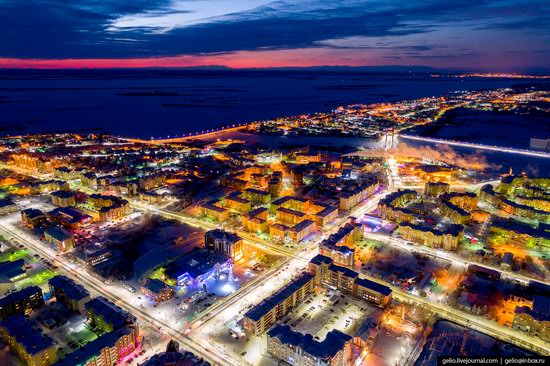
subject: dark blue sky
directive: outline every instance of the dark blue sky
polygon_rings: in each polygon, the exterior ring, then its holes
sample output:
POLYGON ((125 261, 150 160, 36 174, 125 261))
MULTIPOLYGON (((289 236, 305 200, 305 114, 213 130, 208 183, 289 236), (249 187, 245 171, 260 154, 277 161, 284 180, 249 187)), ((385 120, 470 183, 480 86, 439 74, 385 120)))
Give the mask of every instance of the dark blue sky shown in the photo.
POLYGON ((394 1, 390 0, 318 0, 296 1, 239 0, 0 0, 0 67, 41 67, 170 66, 225 65, 233 67, 305 66, 318 65, 424 65, 447 68, 506 71, 523 71, 535 69, 550 69, 550 3, 546 0, 461 0, 394 1))

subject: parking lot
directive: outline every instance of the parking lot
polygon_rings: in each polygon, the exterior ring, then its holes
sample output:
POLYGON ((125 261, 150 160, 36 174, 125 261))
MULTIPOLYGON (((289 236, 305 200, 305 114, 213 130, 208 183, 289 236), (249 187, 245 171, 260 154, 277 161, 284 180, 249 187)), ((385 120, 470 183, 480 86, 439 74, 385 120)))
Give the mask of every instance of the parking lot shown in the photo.
POLYGON ((295 330, 303 334, 308 333, 313 335, 316 340, 323 340, 330 330, 336 329, 352 336, 365 320, 378 310, 370 306, 365 302, 354 298, 350 296, 346 296, 336 293, 322 292, 324 293, 314 294, 287 315, 283 321, 284 323, 289 325, 295 330))

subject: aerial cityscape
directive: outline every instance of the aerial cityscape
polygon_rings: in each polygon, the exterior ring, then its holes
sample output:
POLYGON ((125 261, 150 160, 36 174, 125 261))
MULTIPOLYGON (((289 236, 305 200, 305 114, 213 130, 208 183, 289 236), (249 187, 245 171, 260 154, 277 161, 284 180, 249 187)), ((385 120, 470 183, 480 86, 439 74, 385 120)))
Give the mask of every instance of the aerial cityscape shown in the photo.
POLYGON ((0 365, 29 366, 426 366, 474 364, 547 364, 550 360, 550 43, 548 4, 542 1, 439 2, 214 0, 202 1, 8 1, 0 2, 0 142, 0 365))

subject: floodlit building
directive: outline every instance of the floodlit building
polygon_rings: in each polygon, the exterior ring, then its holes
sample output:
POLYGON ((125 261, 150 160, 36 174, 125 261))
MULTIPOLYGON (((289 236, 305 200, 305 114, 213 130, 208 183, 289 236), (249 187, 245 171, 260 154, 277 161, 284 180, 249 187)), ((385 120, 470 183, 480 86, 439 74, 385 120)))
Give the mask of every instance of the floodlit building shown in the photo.
POLYGON ((243 194, 244 198, 252 202, 259 204, 268 204, 271 200, 271 195, 269 192, 251 188, 248 188, 244 190, 243 194))
POLYGON ((305 219, 307 220, 302 221, 290 228, 289 233, 289 237, 295 242, 299 242, 306 238, 309 235, 316 231, 316 225, 314 221, 305 219))
POLYGON ((18 210, 17 205, 12 201, 8 199, 0 199, 0 216, 15 212, 18 210))
POLYGON ((371 280, 362 277, 356 272, 348 268, 335 265, 333 260, 326 256, 320 254, 311 259, 308 265, 309 272, 314 276, 316 285, 322 286, 340 291, 368 301, 371 303, 381 307, 385 307, 391 302, 392 296, 392 290, 388 287, 371 280))
POLYGON ((532 307, 526 306, 516 307, 513 323, 512 325, 514 329, 517 329, 525 332, 532 336, 538 337, 546 342, 550 342, 550 297, 536 295, 533 299, 532 307))
POLYGON ((43 293, 39 286, 30 286, 16 292, 13 292, 6 296, 0 299, 0 318, 3 319, 13 315, 26 315, 36 309, 40 308, 44 303, 43 293))
POLYGON ((224 207, 241 213, 249 212, 251 209, 251 202, 245 199, 238 196, 231 195, 226 197, 225 196, 223 203, 224 207))
POLYGON ((51 211, 46 214, 49 221, 53 223, 61 225, 68 228, 75 229, 89 224, 92 220, 91 216, 85 214, 79 210, 74 208, 66 207, 64 208, 58 208, 51 211))
POLYGON ((139 366, 211 366, 211 364, 203 359, 188 351, 180 350, 179 345, 176 341, 171 340, 168 344, 165 352, 158 353, 152 356, 146 361, 139 366))
POLYGON ((92 328, 108 333, 127 325, 135 326, 137 331, 137 320, 134 316, 113 303, 105 298, 101 296, 89 301, 84 305, 87 318, 89 324, 92 328))
POLYGON ((418 194, 414 190, 405 189, 389 194, 383 199, 379 201, 378 208, 381 219, 387 220, 399 223, 404 222, 412 222, 416 218, 411 210, 404 207, 418 198, 418 194))
POLYGON ((60 207, 74 207, 76 204, 76 196, 74 192, 63 190, 59 190, 61 191, 56 191, 51 193, 51 201, 53 205, 60 207))
POLYGON ((129 326, 125 326, 107 333, 99 337, 80 348, 59 361, 55 366, 99 366, 116 365, 127 356, 133 352, 139 345, 140 339, 135 329, 129 326))
POLYGON ((314 281, 314 276, 308 273, 302 273, 300 276, 293 280, 271 296, 265 299, 244 314, 244 326, 245 330, 257 336, 266 332, 276 321, 284 316, 293 308, 300 303, 313 291, 314 281))
POLYGON ((399 233, 403 239, 415 242, 433 248, 439 248, 451 251, 457 250, 464 234, 464 226, 457 224, 449 225, 446 229, 441 230, 431 227, 414 224, 401 223, 398 228, 399 233))
POLYGON ((302 212, 291 209, 281 207, 276 210, 276 219, 286 224, 296 225, 297 224, 305 220, 306 218, 306 214, 302 213, 302 212))
POLYGON ((48 280, 50 291, 57 301, 66 305, 69 310, 80 313, 85 313, 85 304, 91 300, 90 293, 82 286, 76 283, 67 277, 62 275, 58 275, 48 280))
POLYGON ((157 303, 161 303, 162 302, 167 301, 173 297, 175 291, 171 287, 167 285, 162 281, 158 279, 153 279, 149 278, 146 282, 141 288, 141 291, 143 295, 157 303))
POLYGON ((204 249, 199 249, 186 254, 167 265, 164 271, 165 278, 178 286, 186 286, 189 284, 201 284, 208 279, 214 276, 218 276, 223 271, 231 268, 233 259, 228 254, 221 252, 211 251, 204 249))
POLYGON ((450 186, 448 183, 444 182, 426 182, 425 187, 425 191, 424 191, 426 196, 435 197, 437 197, 450 191, 450 186))
POLYGON ((234 259, 240 259, 243 255, 243 240, 238 235, 219 229, 215 229, 209 231, 205 233, 205 244, 208 249, 224 253, 228 255, 234 259))
POLYGON ((229 210, 226 209, 215 205, 210 203, 205 203, 200 206, 201 214, 205 216, 207 216, 222 222, 227 220, 229 216, 229 210))
POLYGON ((41 211, 33 208, 29 208, 21 211, 21 217, 23 225, 29 228, 33 229, 39 227, 47 222, 47 218, 45 214, 41 211))
POLYGON ((0 322, 0 337, 5 344, 9 345, 11 350, 15 353, 24 364, 28 366, 48 366, 54 364, 57 360, 57 351, 53 340, 48 336, 42 333, 37 323, 22 316, 18 315, 5 319, 0 322))
POLYGON ((310 334, 303 334, 293 331, 289 325, 277 325, 267 332, 267 352, 273 356, 287 364, 294 366, 315 366, 319 365, 334 366, 342 366, 349 365, 352 360, 352 337, 337 330, 330 330, 323 341, 318 341, 310 334))
POLYGON ((268 212, 267 208, 263 207, 259 207, 243 215, 241 219, 242 224, 246 231, 255 232, 261 233, 267 230, 267 224, 268 212))
POLYGON ((72 249, 76 246, 74 235, 70 232, 66 230, 59 227, 51 227, 44 231, 44 237, 47 243, 48 243, 55 249, 64 252, 68 251, 72 249))
POLYGON ((507 244, 527 246, 537 246, 550 247, 550 232, 540 228, 534 228, 530 225, 514 221, 494 220, 489 227, 490 234, 488 238, 488 242, 498 245, 499 244, 507 244))

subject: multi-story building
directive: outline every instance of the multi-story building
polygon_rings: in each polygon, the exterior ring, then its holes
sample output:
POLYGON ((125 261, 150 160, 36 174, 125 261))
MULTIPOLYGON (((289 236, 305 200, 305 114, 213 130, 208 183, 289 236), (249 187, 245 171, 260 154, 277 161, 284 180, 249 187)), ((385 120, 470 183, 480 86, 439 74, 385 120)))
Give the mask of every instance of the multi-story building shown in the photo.
POLYGON ((229 210, 225 209, 226 208, 219 207, 211 203, 205 203, 200 206, 201 213, 203 216, 207 216, 221 222, 226 221, 229 216, 229 210))
POLYGON ((314 276, 309 273, 302 273, 302 274, 271 296, 265 299, 244 314, 244 326, 245 330, 257 336, 266 332, 276 321, 284 316, 293 308, 307 297, 313 290, 314 280, 314 276))
POLYGON ((21 217, 23 225, 29 228, 33 229, 41 226, 47 222, 47 218, 45 214, 41 211, 33 208, 29 208, 21 211, 21 217))
POLYGON ((273 197, 278 197, 281 191, 282 187, 282 182, 281 178, 278 178, 274 177, 268 181, 268 191, 271 195, 273 197))
POLYGON ((498 245, 504 242, 508 244, 527 246, 537 246, 550 247, 550 232, 540 228, 534 228, 530 225, 515 221, 494 220, 489 229, 490 234, 488 238, 488 242, 498 245))
POLYGON ((287 224, 295 225, 303 221, 307 218, 306 214, 300 211, 295 210, 282 207, 279 207, 276 211, 276 218, 280 221, 287 224))
POLYGON ((55 297, 57 301, 66 305, 69 310, 80 313, 84 313, 86 303, 91 300, 90 293, 82 286, 76 283, 67 277, 62 275, 57 275, 49 280, 48 282, 51 294, 55 297))
POLYGON ((437 197, 450 191, 450 186, 448 183, 444 182, 427 182, 426 181, 424 194, 427 196, 432 197, 437 197))
POLYGON ((464 231, 464 226, 457 224, 449 225, 446 229, 441 230, 431 227, 406 223, 401 223, 398 228, 399 233, 403 239, 412 241, 433 248, 439 248, 451 251, 457 250, 460 243, 463 237, 464 231))
POLYGON ((506 192, 504 193, 497 193, 491 185, 486 185, 481 188, 480 193, 480 198, 484 201, 509 214, 524 217, 546 223, 550 222, 550 212, 548 211, 538 209, 532 206, 513 201, 507 198, 504 194, 512 194, 515 190, 516 185, 513 185, 514 180, 504 179, 509 177, 503 178, 499 187, 499 192, 506 192))
POLYGON ((57 180, 50 180, 46 181, 42 181, 31 183, 30 188, 31 194, 35 194, 44 193, 61 190, 70 190, 70 186, 68 182, 57 180))
POLYGON ((44 237, 46 242, 50 244, 53 248, 62 252, 68 251, 72 249, 76 246, 74 235, 70 232, 66 230, 59 227, 51 227, 44 231, 44 237))
POLYGON ((226 208, 242 213, 249 212, 251 209, 251 202, 245 199, 238 196, 232 195, 231 195, 224 198, 223 205, 226 208))
POLYGON ((9 345, 11 350, 15 353, 24 364, 28 366, 48 366, 54 364, 57 360, 57 351, 53 340, 48 336, 42 333, 38 325, 35 321, 30 320, 23 316, 18 315, 5 319, 0 322, 0 337, 5 344, 9 345))
POLYGON ((130 206, 128 201, 117 196, 97 194, 93 194, 88 197, 88 203, 98 210, 99 216, 99 220, 103 222, 117 220, 122 218, 128 215, 131 211, 130 206))
POLYGON ((388 305, 391 300, 392 290, 388 287, 384 285, 378 283, 365 278, 357 278, 354 283, 353 294, 357 297, 367 301, 378 305, 384 307, 388 305))
POLYGON ((289 237, 295 242, 299 242, 304 239, 309 235, 316 231, 316 225, 314 221, 307 219, 302 221, 290 228, 289 232, 289 237))
POLYGON ((550 198, 546 197, 534 197, 520 196, 516 196, 515 198, 515 202, 521 205, 523 205, 531 207, 537 210, 543 211, 550 212, 550 198))
POLYGON ((368 301, 378 306, 383 307, 387 306, 391 302, 392 294, 392 290, 388 287, 371 280, 362 277, 356 272, 348 268, 335 265, 333 260, 326 256, 319 254, 310 261, 308 267, 309 271, 314 277, 315 284, 338 290, 342 292, 368 301))
POLYGON ((66 167, 56 167, 58 168, 53 169, 53 174, 55 178, 67 181, 70 180, 76 179, 78 175, 77 172, 74 171, 66 167))
POLYGON ((319 253, 322 255, 330 258, 338 265, 349 267, 353 267, 355 259, 355 250, 346 246, 337 246, 330 243, 325 240, 321 244, 319 248, 319 253))
POLYGON ((149 278, 146 282, 141 288, 141 292, 143 295, 157 303, 161 303, 162 302, 167 301, 173 297, 175 291, 171 287, 167 285, 162 281, 158 279, 153 279, 149 278))
POLYGON ((22 279, 27 276, 25 259, 21 258, 21 259, 11 261, 7 261, 0 263, 0 278, 1 278, 13 283, 14 282, 22 279))
POLYGON ((107 333, 95 339, 59 361, 55 366, 104 366, 117 365, 127 356, 136 350, 140 344, 140 340, 139 335, 136 329, 130 326, 124 326, 107 333))
POLYGON ((354 222, 348 222, 337 231, 337 232, 321 242, 319 248, 322 255, 329 257, 333 260, 335 264, 348 267, 353 267, 355 260, 355 252, 354 247, 358 240, 360 240, 363 236, 361 228, 361 225, 354 222))
POLYGON ((339 211, 338 207, 330 206, 330 205, 315 201, 311 204, 311 209, 313 212, 311 219, 315 221, 315 222, 319 227, 323 227, 335 220, 338 216, 339 211))
POLYGON ((80 179, 81 183, 84 187, 93 188, 91 189, 97 188, 98 184, 97 180, 97 176, 96 174, 92 172, 88 172, 81 175, 80 179))
POLYGON ((16 204, 12 201, 8 199, 0 199, 0 216, 5 215, 18 211, 18 208, 16 204))
POLYGON ((379 213, 382 219, 392 221, 399 223, 404 222, 413 222, 416 218, 411 210, 405 208, 406 205, 416 200, 418 196, 416 192, 412 190, 405 189, 389 194, 383 199, 379 201, 378 208, 379 213))
POLYGON ((478 203, 478 197, 476 193, 472 192, 452 192, 444 195, 442 198, 447 200, 460 207, 469 211, 477 209, 478 203))
POLYGON ((102 296, 100 296, 89 301, 84 305, 87 317, 88 323, 92 329, 95 329, 101 332, 108 333, 127 325, 133 325, 137 330, 137 320, 133 315, 122 309, 102 296))
POLYGON ((164 185, 166 181, 166 175, 162 173, 156 173, 158 174, 153 174, 143 177, 142 176, 139 180, 139 188, 146 191, 160 187, 164 185))
POLYGON ((76 194, 73 192, 64 190, 61 190, 53 192, 50 195, 52 204, 59 207, 74 207, 76 204, 76 194))
POLYGON ((288 232, 289 228, 288 226, 281 224, 278 223, 274 224, 269 227, 269 231, 270 239, 280 242, 284 241, 287 237, 288 232))
POLYGON ((44 303, 43 293, 39 286, 30 286, 16 292, 13 292, 6 296, 0 299, 0 319, 4 319, 13 315, 24 315, 28 314, 34 310, 40 308, 44 303))
POLYGON ((68 228, 75 229, 86 225, 90 223, 92 219, 91 216, 85 214, 78 209, 66 207, 67 208, 58 208, 51 211, 46 214, 48 220, 53 223, 61 225, 68 228))
POLYGON ((307 211, 311 206, 311 202, 304 198, 293 196, 284 196, 277 200, 272 202, 270 206, 271 210, 275 212, 280 208, 284 208, 293 210, 303 212, 307 211))
POLYGON ((244 190, 243 194, 244 198, 252 202, 259 204, 268 204, 271 200, 271 195, 269 192, 261 190, 250 188, 248 188, 244 190))
POLYGON ((178 343, 172 340, 168 344, 165 352, 158 353, 152 356, 144 363, 140 364, 140 366, 211 366, 211 364, 203 359, 188 351, 180 351, 178 343))
POLYGON ((449 167, 437 165, 422 164, 417 166, 414 170, 417 175, 422 179, 435 182, 442 181, 447 181, 452 180, 456 178, 460 171, 456 168, 449 167))
POLYGON ((277 325, 267 332, 267 352, 273 356, 287 364, 294 366, 343 366, 350 365, 352 361, 352 337, 335 329, 329 331, 323 341, 318 341, 310 334, 303 334, 293 331, 289 325, 277 325))
POLYGON ((261 233, 267 230, 267 226, 268 210, 264 207, 259 207, 245 214, 241 218, 242 224, 246 231, 255 232, 261 233))
POLYGON ((378 182, 375 178, 371 178, 363 181, 355 185, 346 188, 340 193, 339 204, 339 209, 343 211, 349 210, 355 206, 362 201, 369 197, 375 192, 378 187, 378 182))
POLYGON ((205 233, 205 245, 208 249, 221 252, 226 254, 235 260, 242 258, 243 254, 243 240, 238 235, 219 229, 215 229, 209 231, 205 233))
POLYGON ((533 297, 532 306, 519 306, 515 308, 515 313, 512 325, 513 328, 526 332, 531 336, 538 337, 544 341, 550 342, 550 297, 537 295, 533 297))
POLYGON ((450 201, 446 200, 441 200, 439 204, 439 209, 442 215, 446 217, 459 224, 463 224, 464 225, 469 223, 471 219, 471 214, 467 211, 461 207, 456 205, 450 201))
POLYGON ((51 162, 47 161, 41 157, 33 156, 25 154, 16 154, 11 156, 14 162, 17 167, 41 173, 46 173, 51 171, 52 167, 51 162))

